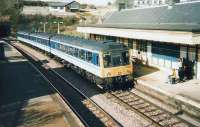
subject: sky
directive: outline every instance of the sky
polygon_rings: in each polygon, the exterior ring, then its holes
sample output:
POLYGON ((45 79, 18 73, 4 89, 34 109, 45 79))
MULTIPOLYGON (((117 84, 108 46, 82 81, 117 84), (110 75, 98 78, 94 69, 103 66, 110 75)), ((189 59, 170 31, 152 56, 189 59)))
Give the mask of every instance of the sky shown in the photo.
POLYGON ((109 1, 112 2, 116 0, 76 0, 82 3, 92 4, 97 5, 107 5, 107 4, 109 1))

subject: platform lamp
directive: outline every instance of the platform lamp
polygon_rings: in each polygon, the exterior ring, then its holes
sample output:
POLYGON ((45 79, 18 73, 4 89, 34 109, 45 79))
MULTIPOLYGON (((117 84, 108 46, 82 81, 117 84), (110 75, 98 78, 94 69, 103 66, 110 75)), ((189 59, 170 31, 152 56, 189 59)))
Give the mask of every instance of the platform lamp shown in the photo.
POLYGON ((63 24, 63 22, 57 21, 52 22, 55 24, 57 23, 57 27, 58 25, 57 29, 57 33, 60 34, 60 24, 63 24))
POLYGON ((40 22, 40 24, 43 24, 43 32, 46 32, 46 24, 48 24, 48 22, 40 22))

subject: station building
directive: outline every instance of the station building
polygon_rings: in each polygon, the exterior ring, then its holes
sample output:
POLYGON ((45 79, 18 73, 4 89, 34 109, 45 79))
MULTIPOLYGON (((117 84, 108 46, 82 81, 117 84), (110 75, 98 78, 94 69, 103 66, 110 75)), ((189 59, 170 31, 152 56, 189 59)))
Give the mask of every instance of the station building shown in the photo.
POLYGON ((103 24, 87 25, 79 26, 76 31, 84 33, 88 38, 98 40, 113 40, 113 41, 126 44, 130 49, 131 58, 137 58, 141 60, 143 64, 155 67, 168 72, 173 69, 177 69, 179 62, 179 58, 183 58, 190 62, 190 64, 194 70, 194 74, 193 78, 200 79, 200 18, 199 14, 200 10, 200 2, 196 1, 197 2, 179 3, 172 5, 166 5, 157 7, 153 7, 133 9, 129 9, 115 12, 104 20, 103 24))

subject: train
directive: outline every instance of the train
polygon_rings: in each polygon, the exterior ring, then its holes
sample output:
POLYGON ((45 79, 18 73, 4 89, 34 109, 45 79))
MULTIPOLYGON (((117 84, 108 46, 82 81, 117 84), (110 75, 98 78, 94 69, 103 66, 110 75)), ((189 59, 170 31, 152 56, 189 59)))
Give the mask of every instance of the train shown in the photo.
POLYGON ((101 41, 92 40, 88 39, 84 39, 79 37, 70 36, 58 34, 54 34, 41 32, 33 32, 17 31, 17 38, 19 41, 35 47, 48 53, 60 58, 66 66, 72 68, 80 74, 88 79, 93 83, 100 86, 104 89, 113 88, 117 84, 125 84, 128 82, 130 83, 132 79, 133 67, 130 61, 129 52, 128 47, 120 43, 114 42, 109 40, 101 41))

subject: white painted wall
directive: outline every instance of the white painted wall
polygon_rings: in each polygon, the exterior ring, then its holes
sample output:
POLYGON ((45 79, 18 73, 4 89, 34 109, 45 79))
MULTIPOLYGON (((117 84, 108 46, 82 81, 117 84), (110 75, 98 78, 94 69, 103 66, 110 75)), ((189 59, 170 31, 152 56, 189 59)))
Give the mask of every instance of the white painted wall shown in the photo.
POLYGON ((151 65, 152 61, 152 44, 153 43, 149 42, 147 44, 147 57, 148 63, 147 64, 151 65))
POLYGON ((158 41, 163 42, 167 42, 181 44, 187 44, 191 45, 196 44, 200 44, 200 38, 198 39, 199 41, 193 41, 194 39, 194 34, 191 32, 170 31, 154 30, 146 30, 130 29, 126 29, 110 28, 106 28, 88 27, 77 27, 77 31, 79 32, 95 34, 103 35, 120 37, 125 38, 139 39, 148 40, 158 41))
POLYGON ((180 46, 180 57, 183 58, 187 58, 187 47, 185 46, 180 46))
POLYGON ((55 8, 53 7, 49 7, 49 11, 52 12, 63 12, 64 14, 65 10, 65 7, 59 7, 55 8))

